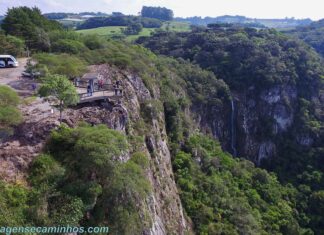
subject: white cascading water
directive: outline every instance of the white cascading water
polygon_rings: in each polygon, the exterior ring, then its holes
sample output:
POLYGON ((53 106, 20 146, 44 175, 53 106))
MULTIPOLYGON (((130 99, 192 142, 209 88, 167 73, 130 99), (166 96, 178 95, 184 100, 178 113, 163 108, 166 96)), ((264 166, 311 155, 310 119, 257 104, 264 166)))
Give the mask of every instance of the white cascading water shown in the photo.
POLYGON ((237 156, 236 144, 236 140, 235 125, 235 105, 234 100, 231 100, 231 147, 233 156, 237 156))

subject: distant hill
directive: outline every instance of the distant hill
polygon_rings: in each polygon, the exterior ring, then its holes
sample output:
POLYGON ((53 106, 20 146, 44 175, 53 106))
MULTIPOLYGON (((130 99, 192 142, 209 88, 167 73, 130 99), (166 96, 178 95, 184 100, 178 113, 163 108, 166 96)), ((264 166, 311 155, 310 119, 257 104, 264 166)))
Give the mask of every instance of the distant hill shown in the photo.
POLYGON ((87 12, 75 13, 71 13, 57 12, 55 13, 49 13, 43 14, 46 18, 54 20, 60 20, 68 18, 79 19, 86 19, 92 17, 101 17, 108 16, 108 14, 100 12, 94 13, 96 12, 87 12))
POLYGON ((71 13, 59 12, 55 12, 53 13, 47 13, 42 15, 51 20, 55 20, 61 23, 64 27, 71 28, 76 28, 87 20, 87 19, 95 17, 106 17, 110 15, 105 13, 100 12, 94 13, 96 12, 91 12, 71 13))
POLYGON ((128 26, 132 24, 139 23, 145 28, 159 28, 162 26, 163 22, 157 19, 137 16, 128 16, 123 15, 119 16, 98 17, 92 17, 88 19, 82 24, 78 26, 78 29, 88 29, 101 27, 112 26, 128 26))
POLYGON ((175 20, 183 22, 189 22, 190 24, 197 25, 203 25, 205 26, 209 24, 216 23, 223 23, 244 24, 256 24, 263 25, 270 28, 291 28, 304 25, 303 26, 311 24, 313 22, 309 19, 296 19, 292 18, 278 19, 260 19, 248 18, 244 16, 237 16, 223 15, 225 16, 211 17, 207 17, 203 18, 201 17, 177 18, 175 20))

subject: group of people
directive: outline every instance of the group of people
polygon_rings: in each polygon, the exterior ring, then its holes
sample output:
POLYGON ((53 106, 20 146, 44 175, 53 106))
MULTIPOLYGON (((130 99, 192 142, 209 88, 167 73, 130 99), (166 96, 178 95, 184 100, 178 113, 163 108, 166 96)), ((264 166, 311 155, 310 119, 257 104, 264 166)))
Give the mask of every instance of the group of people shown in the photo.
MULTIPOLYGON (((91 87, 90 83, 87 87, 87 92, 88 96, 92 96, 93 94, 94 89, 92 85, 91 87)), ((104 85, 104 81, 103 79, 99 79, 97 84, 98 86, 98 91, 103 89, 104 85)))
MULTIPOLYGON (((123 93, 122 88, 122 82, 121 80, 117 80, 113 85, 113 88, 116 96, 120 95, 120 97, 123 93)), ((104 81, 105 80, 101 79, 99 80, 98 81, 98 90, 100 90, 104 89, 104 81)), ((90 84, 87 87, 87 92, 88 96, 92 96, 93 94, 93 86, 92 88, 90 84)))
POLYGON ((119 91, 119 95, 122 95, 122 90, 121 86, 122 88, 122 84, 121 80, 117 80, 113 86, 115 93, 116 97, 118 95, 118 91, 119 91))

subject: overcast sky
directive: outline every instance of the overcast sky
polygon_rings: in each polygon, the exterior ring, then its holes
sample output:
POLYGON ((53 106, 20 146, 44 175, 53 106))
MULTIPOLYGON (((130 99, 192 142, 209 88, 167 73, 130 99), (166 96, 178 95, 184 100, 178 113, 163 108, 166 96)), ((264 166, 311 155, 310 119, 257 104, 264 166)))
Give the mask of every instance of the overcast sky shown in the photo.
POLYGON ((232 15, 242 15, 254 18, 282 18, 286 17, 305 18, 310 18, 315 20, 324 18, 324 0, 0 0, 0 14, 4 14, 8 7, 19 6, 38 6, 44 13, 49 12, 66 12, 99 11, 109 13, 115 11, 119 11, 128 14, 137 14, 143 5, 152 6, 161 6, 170 8, 174 11, 175 15, 183 17, 188 16, 218 16, 227 14, 232 15))

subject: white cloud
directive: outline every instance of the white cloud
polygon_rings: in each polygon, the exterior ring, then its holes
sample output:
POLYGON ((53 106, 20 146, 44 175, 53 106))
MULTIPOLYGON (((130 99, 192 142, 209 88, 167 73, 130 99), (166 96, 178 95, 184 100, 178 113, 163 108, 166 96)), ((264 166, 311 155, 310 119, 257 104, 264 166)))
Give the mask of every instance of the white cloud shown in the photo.
POLYGON ((143 5, 160 6, 168 7, 174 10, 176 16, 217 16, 226 14, 235 15, 243 15, 251 17, 264 18, 282 18, 286 17, 307 18, 317 19, 324 18, 324 13, 322 10, 324 7, 324 0, 247 0, 0 0, 0 14, 4 13, 8 7, 19 6, 23 5, 30 6, 38 6, 43 12, 64 11, 69 12, 92 11, 101 11, 106 12, 119 11, 128 14, 134 14, 138 13, 143 5))

